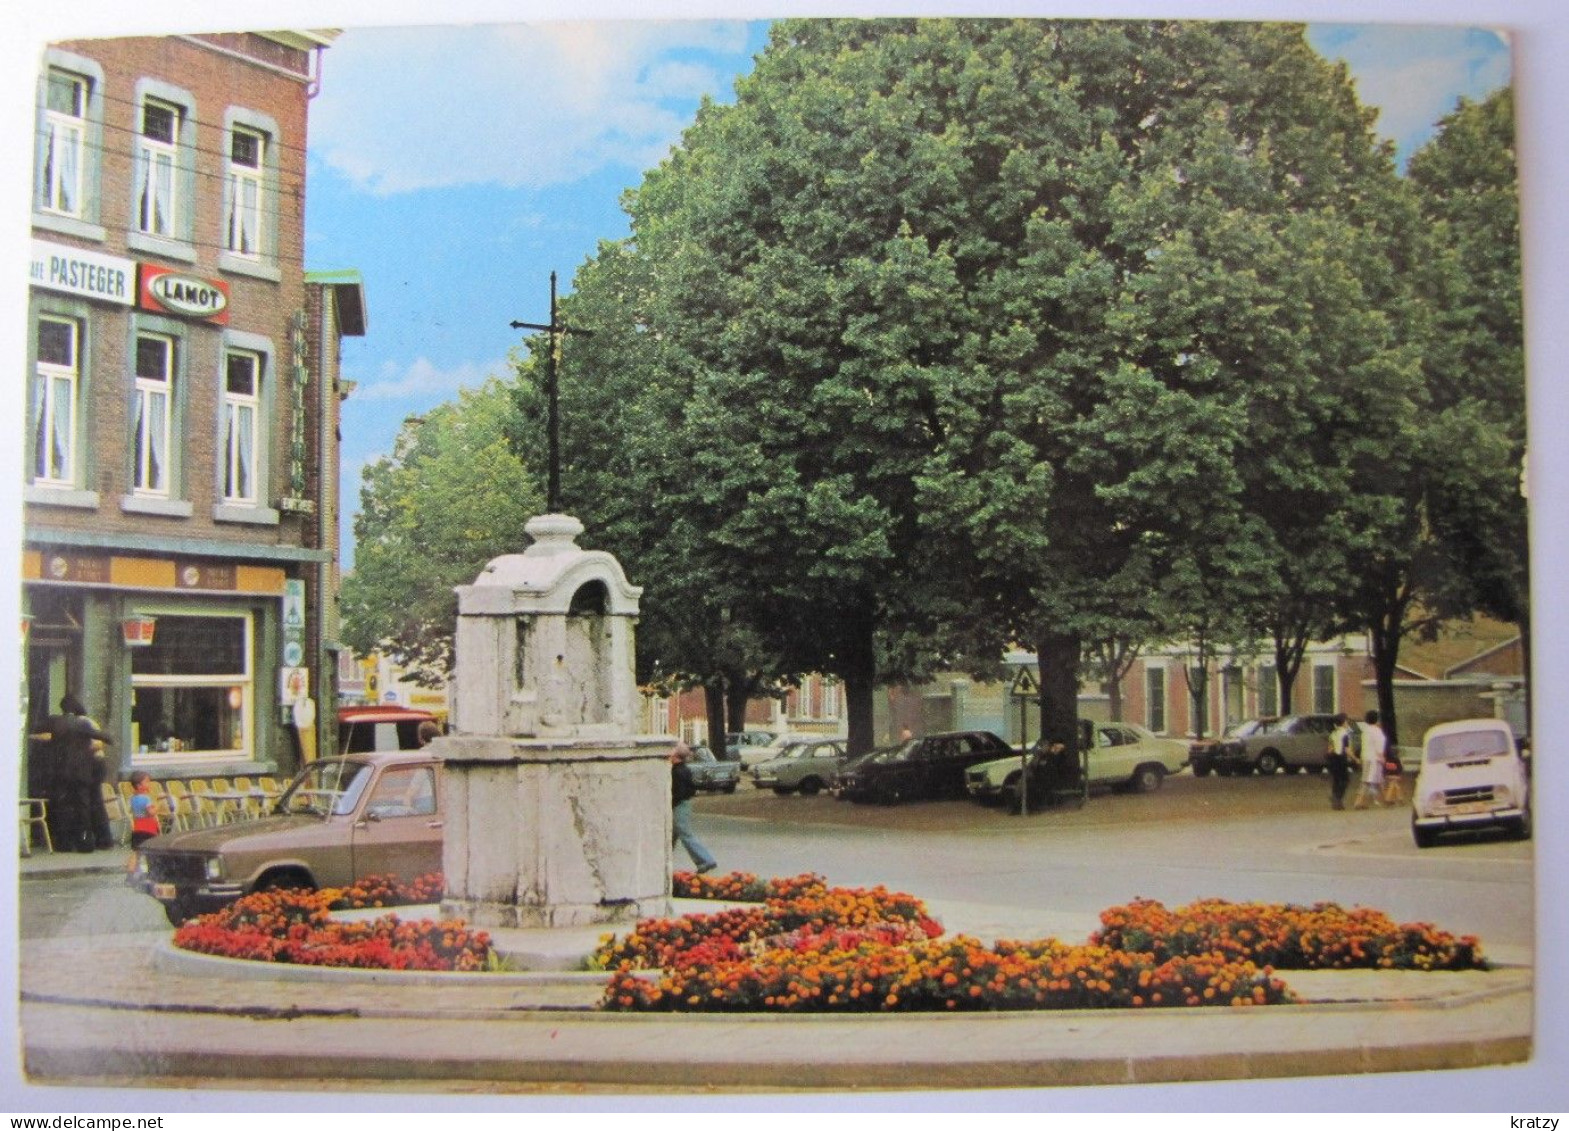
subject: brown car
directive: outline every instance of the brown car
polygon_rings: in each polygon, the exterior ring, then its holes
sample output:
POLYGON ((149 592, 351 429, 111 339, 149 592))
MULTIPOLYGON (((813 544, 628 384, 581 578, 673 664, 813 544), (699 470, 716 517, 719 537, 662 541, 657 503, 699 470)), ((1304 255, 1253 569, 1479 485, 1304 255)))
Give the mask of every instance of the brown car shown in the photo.
POLYGON ((316 761, 301 771, 273 807, 271 815, 254 820, 158 836, 141 845, 128 883, 163 903, 170 922, 177 924, 196 914, 219 908, 241 896, 262 889, 340 887, 373 875, 393 875, 405 881, 442 870, 444 812, 440 763, 418 749, 353 754, 316 761))

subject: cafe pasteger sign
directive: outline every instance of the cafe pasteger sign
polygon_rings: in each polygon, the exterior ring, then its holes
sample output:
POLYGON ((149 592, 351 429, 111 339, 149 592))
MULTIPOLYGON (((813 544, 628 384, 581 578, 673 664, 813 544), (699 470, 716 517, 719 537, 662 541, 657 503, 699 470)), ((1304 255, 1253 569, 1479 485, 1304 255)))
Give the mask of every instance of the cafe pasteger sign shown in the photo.
POLYGON ((139 268, 140 279, 139 304, 142 308, 219 324, 228 324, 229 290, 227 283, 200 277, 168 268, 142 263, 139 268))

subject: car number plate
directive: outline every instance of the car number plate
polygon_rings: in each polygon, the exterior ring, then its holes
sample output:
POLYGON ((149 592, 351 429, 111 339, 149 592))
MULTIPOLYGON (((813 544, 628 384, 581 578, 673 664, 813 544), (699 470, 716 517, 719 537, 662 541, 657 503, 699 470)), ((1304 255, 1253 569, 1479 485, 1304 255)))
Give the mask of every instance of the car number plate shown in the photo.
POLYGON ((155 883, 152 887, 152 894, 155 898, 162 899, 174 899, 177 895, 177 890, 175 885, 170 883, 155 883))
POLYGON ((1469 802, 1450 807, 1450 813, 1456 815, 1466 815, 1488 811, 1492 806, 1487 802, 1469 802))

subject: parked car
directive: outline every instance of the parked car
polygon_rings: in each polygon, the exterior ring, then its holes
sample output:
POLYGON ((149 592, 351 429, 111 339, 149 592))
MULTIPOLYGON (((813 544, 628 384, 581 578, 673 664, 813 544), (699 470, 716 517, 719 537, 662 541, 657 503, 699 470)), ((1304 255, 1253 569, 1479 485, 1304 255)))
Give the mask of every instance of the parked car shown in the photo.
MULTIPOLYGON (((1156 736, 1143 727, 1127 723, 1096 723, 1093 742, 1086 757, 1089 787, 1118 787, 1140 792, 1152 792, 1159 789, 1165 777, 1180 772, 1188 763, 1188 748, 1182 741, 1156 736)), ((1028 793, 1039 798, 1050 786, 1051 769, 1039 744, 1026 756, 1014 755, 971 767, 966 774, 966 788, 971 797, 983 803, 1002 803, 1011 809, 1018 809, 1022 800, 1023 765, 1029 765, 1028 793)))
POLYGON ((835 794, 853 801, 875 801, 886 804, 922 798, 961 797, 965 795, 965 773, 971 766, 1009 754, 1012 750, 1003 739, 988 731, 962 731, 927 735, 846 765, 835 779, 835 794))
POLYGON ((688 762, 696 787, 701 791, 734 793, 740 780, 741 766, 738 762, 717 759, 711 750, 704 744, 691 747, 692 755, 688 762))
POLYGON ((778 757, 784 748, 795 742, 802 740, 800 736, 769 732, 746 732, 748 736, 765 734, 769 736, 765 742, 744 742, 736 747, 736 759, 740 762, 742 770, 749 770, 754 766, 778 757))
POLYGON ((1259 720, 1257 728, 1239 738, 1223 741, 1215 748, 1213 767, 1221 775, 1256 773, 1269 776, 1280 770, 1293 774, 1305 768, 1316 771, 1323 770, 1328 750, 1328 737, 1334 728, 1333 715, 1311 714, 1259 720))
POLYGON ((440 763, 428 754, 413 750, 358 753, 318 760, 305 767, 288 786, 268 816, 256 820, 160 835, 139 847, 128 883, 163 903, 168 919, 176 925, 199 913, 218 909, 243 895, 263 889, 339 887, 373 875, 394 875, 407 880, 442 870, 444 806, 440 763))
POLYGON ((846 744, 841 741, 798 741, 785 746, 777 756, 751 768, 752 783, 758 788, 770 788, 782 796, 798 791, 804 795, 813 796, 829 786, 846 756, 846 744))
POLYGON ((1247 720, 1235 724, 1223 735, 1194 741, 1189 748, 1189 759, 1194 777, 1206 777, 1217 768, 1218 753, 1221 745, 1227 742, 1238 742, 1257 732, 1261 726, 1278 720, 1272 718, 1247 720))
POLYGON ((338 712, 338 754, 419 748, 418 728, 422 722, 436 722, 436 717, 429 712, 392 705, 342 706, 338 712))
POLYGON ((1417 848, 1433 847, 1441 833, 1501 827, 1518 839, 1529 839, 1532 831, 1529 767, 1508 724, 1498 719, 1473 719, 1441 724, 1428 729, 1424 738, 1421 766, 1412 793, 1412 835, 1417 848))
POLYGON ((726 735, 725 760, 740 761, 743 750, 755 746, 767 746, 777 738, 776 732, 765 730, 731 732, 726 735))

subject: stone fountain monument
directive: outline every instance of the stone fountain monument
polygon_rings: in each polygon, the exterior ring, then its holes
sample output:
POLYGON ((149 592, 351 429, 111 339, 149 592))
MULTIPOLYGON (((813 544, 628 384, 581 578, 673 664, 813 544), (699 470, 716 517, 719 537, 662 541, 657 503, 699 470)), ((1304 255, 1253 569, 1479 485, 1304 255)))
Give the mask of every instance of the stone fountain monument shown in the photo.
POLYGON ((641 588, 630 585, 614 556, 575 545, 584 526, 569 515, 536 516, 525 528, 534 542, 522 553, 491 560, 473 584, 459 587, 453 732, 434 744, 443 761, 448 815, 444 838, 445 914, 487 928, 572 927, 628 923, 669 912, 671 840, 668 737, 635 734, 640 699, 634 672, 634 631, 641 588))

